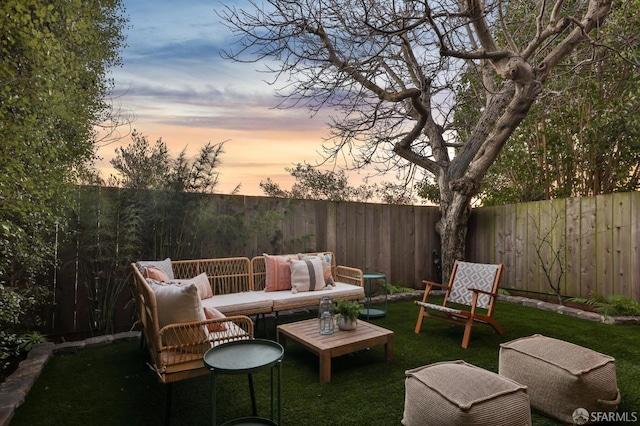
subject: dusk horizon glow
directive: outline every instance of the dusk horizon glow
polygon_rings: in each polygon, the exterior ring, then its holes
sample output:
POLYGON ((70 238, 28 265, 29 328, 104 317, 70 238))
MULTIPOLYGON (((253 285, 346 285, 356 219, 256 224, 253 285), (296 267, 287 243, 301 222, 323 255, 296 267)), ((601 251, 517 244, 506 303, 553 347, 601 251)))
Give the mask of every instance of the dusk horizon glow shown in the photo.
MULTIPOLYGON (((232 35, 214 11, 223 4, 201 0, 189 0, 178 3, 166 0, 123 0, 129 20, 126 45, 122 52, 123 66, 110 71, 115 84, 113 96, 114 107, 134 117, 130 128, 147 137, 152 146, 160 137, 166 144, 173 159, 186 147, 187 158, 193 158, 204 144, 226 142, 219 169, 219 183, 215 192, 229 194, 240 184, 240 195, 264 195, 258 182, 270 178, 287 190, 295 180, 284 170, 298 163, 315 165, 323 161, 322 151, 324 139, 329 136, 329 111, 322 111, 314 116, 305 108, 275 109, 281 99, 276 97, 275 88, 264 81, 269 76, 259 72, 260 64, 245 64, 223 59, 220 52, 232 43, 232 35)), ((97 153, 101 160, 95 165, 106 179, 114 171, 109 162, 115 155, 115 148, 133 143, 125 128, 119 133, 127 135, 120 140, 101 146, 97 153)), ((334 164, 331 160, 324 169, 331 169, 334 164)), ((349 172, 355 178, 367 175, 349 172)), ((249 4, 241 0, 237 0, 238 5, 249 4)))

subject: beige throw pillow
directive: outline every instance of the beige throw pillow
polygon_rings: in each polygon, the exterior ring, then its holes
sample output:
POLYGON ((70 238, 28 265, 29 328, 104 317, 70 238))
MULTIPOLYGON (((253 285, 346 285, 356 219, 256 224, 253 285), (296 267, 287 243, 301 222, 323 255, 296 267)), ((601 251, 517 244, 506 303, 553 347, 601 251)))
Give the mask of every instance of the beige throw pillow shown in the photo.
POLYGON ((202 273, 197 276, 190 279, 176 279, 171 281, 171 283, 176 283, 180 285, 185 285, 192 284, 196 285, 200 299, 206 299, 212 297, 213 295, 212 289, 207 275, 206 273, 202 273))
POLYGON ((326 285, 335 286, 335 282, 332 274, 331 253, 318 253, 317 255, 311 256, 303 254, 298 255, 300 260, 304 260, 312 258, 318 258, 322 261, 324 280, 326 285))
POLYGON ((325 285, 323 269, 321 260, 318 258, 312 258, 304 260, 295 260, 290 262, 291 274, 291 279, 292 293, 321 290, 327 288, 331 289, 332 287, 325 285))
MULTIPOLYGON (((159 328, 172 324, 205 320, 206 318, 198 293, 198 290, 195 284, 179 285, 164 285, 151 282, 150 285, 154 292, 156 298, 159 328)), ((165 333, 164 338, 166 344, 171 345, 184 343, 180 339, 175 333, 165 333)), ((203 327, 197 331, 198 336, 190 336, 190 338, 196 337, 199 340, 205 341, 207 337, 206 327, 203 327)))

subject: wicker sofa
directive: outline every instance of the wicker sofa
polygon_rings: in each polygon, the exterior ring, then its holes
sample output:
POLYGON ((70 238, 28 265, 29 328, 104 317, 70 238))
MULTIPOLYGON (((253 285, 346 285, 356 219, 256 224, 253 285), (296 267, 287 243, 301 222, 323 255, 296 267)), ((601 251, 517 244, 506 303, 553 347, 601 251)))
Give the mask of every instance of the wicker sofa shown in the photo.
MULTIPOLYGON (((139 321, 143 329, 143 343, 149 348, 150 365, 164 384, 208 373, 202 360, 203 353, 214 345, 227 341, 245 338, 253 338, 253 321, 247 316, 276 313, 292 309, 318 306, 321 296, 329 296, 335 299, 359 299, 364 297, 363 275, 360 269, 336 265, 335 256, 329 252, 322 252, 330 257, 331 271, 335 285, 330 290, 295 292, 289 290, 265 291, 267 272, 264 255, 251 259, 242 257, 170 261, 170 268, 175 280, 185 280, 206 273, 213 296, 199 300, 203 308, 214 308, 226 316, 225 318, 208 319, 170 324, 161 328, 157 297, 152 285, 143 275, 140 262, 131 264, 134 276, 134 290, 139 321), (213 332, 203 331, 206 327, 221 326, 225 330, 213 332)), ((313 256, 321 253, 305 253, 306 256, 313 256)))

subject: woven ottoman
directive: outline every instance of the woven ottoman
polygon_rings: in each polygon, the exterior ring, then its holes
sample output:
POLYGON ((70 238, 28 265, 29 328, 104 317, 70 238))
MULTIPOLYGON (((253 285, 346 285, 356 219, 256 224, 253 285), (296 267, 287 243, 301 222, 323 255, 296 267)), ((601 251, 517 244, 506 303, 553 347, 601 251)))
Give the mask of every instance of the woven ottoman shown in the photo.
POLYGON ((594 411, 615 411, 620 400, 620 396, 617 384, 614 358, 568 342, 537 334, 501 344, 499 358, 499 374, 523 384, 527 386, 532 408, 566 423, 573 423, 572 414, 579 408, 583 408, 590 413, 594 411))
POLYGON ((491 372, 462 361, 452 361, 433 364, 406 371, 405 388, 405 404, 402 422, 403 426, 425 426, 432 425, 443 426, 476 425, 509 426, 530 425, 531 421, 529 400, 525 386, 491 372))

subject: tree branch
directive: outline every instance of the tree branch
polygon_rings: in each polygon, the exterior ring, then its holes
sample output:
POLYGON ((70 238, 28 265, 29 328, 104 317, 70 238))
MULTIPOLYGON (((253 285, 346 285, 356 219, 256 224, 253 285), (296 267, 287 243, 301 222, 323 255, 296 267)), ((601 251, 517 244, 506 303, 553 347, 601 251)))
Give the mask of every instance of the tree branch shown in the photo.
POLYGON ((553 68, 572 51, 574 50, 577 45, 586 38, 588 33, 595 28, 598 28, 609 14, 611 10, 612 0, 589 0, 589 4, 588 9, 583 18, 571 32, 568 36, 563 39, 544 59, 539 67, 540 72, 539 81, 544 82, 553 68))
POLYGON ((483 46, 486 56, 477 59, 489 59, 491 64, 499 75, 506 79, 513 80, 520 86, 527 84, 533 80, 533 71, 530 65, 520 56, 514 52, 499 51, 485 18, 481 0, 466 0, 467 8, 477 35, 479 42, 483 46), (498 56, 490 57, 494 55, 498 56))

